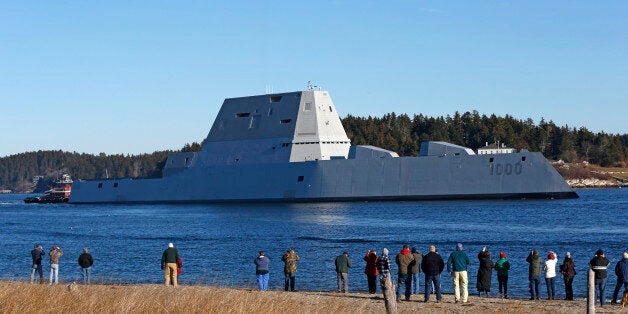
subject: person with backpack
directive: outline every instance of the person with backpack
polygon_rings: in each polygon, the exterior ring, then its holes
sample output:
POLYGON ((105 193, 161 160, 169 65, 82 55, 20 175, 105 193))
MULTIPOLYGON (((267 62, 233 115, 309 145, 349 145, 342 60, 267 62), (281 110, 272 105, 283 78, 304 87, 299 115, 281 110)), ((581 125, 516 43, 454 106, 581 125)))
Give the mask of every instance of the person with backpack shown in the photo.
POLYGON ((537 249, 533 249, 526 259, 529 264, 529 270, 528 268, 530 294, 531 294, 530 300, 535 300, 533 299, 539 300, 540 297, 539 292, 539 282, 540 284, 539 278, 541 274, 541 269, 542 259, 537 249))
POLYGON ((494 267, 497 272, 497 276, 499 288, 499 297, 502 298, 508 299, 508 279, 510 267, 510 264, 506 257, 506 252, 500 252, 500 259, 496 262, 494 267))

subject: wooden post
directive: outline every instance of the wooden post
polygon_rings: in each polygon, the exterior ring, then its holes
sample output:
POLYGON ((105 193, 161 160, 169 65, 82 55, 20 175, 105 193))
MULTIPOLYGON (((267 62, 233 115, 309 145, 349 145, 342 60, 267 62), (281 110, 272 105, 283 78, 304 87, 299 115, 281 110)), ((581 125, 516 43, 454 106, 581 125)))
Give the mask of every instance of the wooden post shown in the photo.
POLYGON ((385 303, 386 313, 391 314, 395 314, 398 312, 396 300, 396 294, 395 287, 392 282, 389 276, 380 276, 380 281, 381 287, 384 297, 385 303))
POLYGON ((595 274, 593 270, 589 268, 588 272, 587 289, 588 294, 587 295, 587 314, 591 314, 595 313, 595 301, 596 297, 595 286, 595 274))

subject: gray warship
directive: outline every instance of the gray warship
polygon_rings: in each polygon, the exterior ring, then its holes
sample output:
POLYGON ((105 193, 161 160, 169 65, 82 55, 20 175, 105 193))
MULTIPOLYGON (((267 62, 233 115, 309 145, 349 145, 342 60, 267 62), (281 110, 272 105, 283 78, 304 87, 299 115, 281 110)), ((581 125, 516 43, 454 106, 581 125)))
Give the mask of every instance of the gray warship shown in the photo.
POLYGON ((160 178, 138 179, 75 180, 69 203, 191 203, 214 202, 317 202, 485 199, 544 199, 577 198, 577 195, 541 153, 524 150, 485 150, 477 153, 472 149, 444 142, 422 142, 419 157, 399 157, 397 153, 373 146, 352 146, 328 91, 309 89, 302 91, 225 99, 200 152, 173 153, 169 155, 160 178))

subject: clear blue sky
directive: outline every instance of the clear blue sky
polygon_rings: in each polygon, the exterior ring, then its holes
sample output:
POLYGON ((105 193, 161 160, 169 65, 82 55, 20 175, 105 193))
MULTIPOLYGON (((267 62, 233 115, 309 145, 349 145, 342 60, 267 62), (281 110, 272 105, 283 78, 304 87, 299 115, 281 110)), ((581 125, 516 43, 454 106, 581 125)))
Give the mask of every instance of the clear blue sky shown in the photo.
POLYGON ((519 119, 531 118, 538 124, 542 116, 560 125, 583 126, 594 132, 628 133, 628 1, 307 1, 48 1, 35 3, 0 0, 0 156, 35 150, 52 150, 134 154, 180 148, 186 143, 204 140, 224 98, 262 94, 270 87, 275 92, 303 90, 309 80, 329 91, 340 115, 377 116, 390 112, 437 116, 475 110, 483 114, 511 115, 519 119))

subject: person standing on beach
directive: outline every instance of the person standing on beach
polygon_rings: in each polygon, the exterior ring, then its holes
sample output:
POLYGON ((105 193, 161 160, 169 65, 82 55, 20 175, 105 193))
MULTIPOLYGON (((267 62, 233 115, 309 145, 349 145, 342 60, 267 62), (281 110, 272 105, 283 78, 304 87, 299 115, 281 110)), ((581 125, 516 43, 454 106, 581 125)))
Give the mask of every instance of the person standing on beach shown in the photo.
POLYGON ((599 296, 601 307, 604 307, 605 303, 605 289, 607 281, 607 268, 610 262, 605 256, 603 251, 600 249, 596 251, 595 256, 589 263, 590 267, 594 271, 595 275, 595 287, 599 294, 599 296))
POLYGON ((421 268, 425 276, 424 289, 424 302, 428 302, 432 291, 433 286, 436 293, 437 302, 441 302, 441 274, 444 269, 444 260, 440 255, 436 253, 436 248, 433 244, 429 249, 429 253, 424 256, 421 264, 421 268))
POLYGON ((526 259, 529 264, 529 287, 531 295, 530 300, 538 299, 540 298, 539 293, 539 279, 541 272, 541 268, 542 260, 539 254, 537 249, 533 249, 526 259))
POLYGON ((365 269, 364 271, 367 277, 369 294, 373 294, 376 293, 376 281, 378 274, 378 261, 379 259, 375 250, 368 250, 366 254, 363 259, 366 263, 365 269))
POLYGON ((45 257, 45 253, 42 246, 38 244, 34 244, 34 248, 31 252, 32 258, 33 264, 32 262, 32 267, 30 279, 31 283, 34 283, 35 277, 35 275, 38 271, 40 277, 39 282, 43 284, 43 276, 42 259, 44 255, 45 257))
POLYGON ((478 293, 481 298, 483 292, 485 291, 486 297, 490 297, 490 289, 491 283, 492 271, 494 264, 491 259, 490 252, 485 247, 478 253, 479 266, 477 276, 477 287, 478 293))
POLYGON ((416 247, 411 248, 411 252, 414 257, 415 262, 414 262, 411 270, 412 280, 412 293, 414 294, 418 294, 419 290, 419 280, 421 265, 423 257, 421 253, 418 251, 416 247))
POLYGON ((610 303, 614 304, 617 303, 618 294, 622 286, 624 287, 624 291, 628 291, 628 252, 623 252, 623 259, 618 262, 615 267, 615 273, 617 277, 617 282, 614 290, 612 302, 610 303))
POLYGON ((270 262, 269 258, 265 256, 265 251, 260 251, 258 257, 253 261, 256 266, 256 276, 259 286, 260 291, 268 291, 269 271, 269 266, 270 262))
POLYGON ((497 272, 497 276, 499 287, 499 297, 502 298, 508 299, 508 272, 510 268, 510 264, 506 258, 506 253, 501 251, 500 255, 500 259, 495 263, 495 269, 497 272))
POLYGON ((351 263, 348 252, 345 251, 335 259, 335 265, 337 276, 338 292, 348 293, 348 270, 351 266, 351 263))
POLYGON ((78 264, 82 267, 83 282, 87 284, 90 284, 91 271, 91 267, 93 264, 93 259, 90 253, 89 252, 87 247, 83 248, 83 253, 79 256, 78 260, 78 264))
POLYGON ((49 251, 50 263, 50 284, 57 284, 58 282, 59 260, 59 259, 63 254, 63 253, 59 246, 52 246, 50 253, 49 251))
POLYGON ((455 297, 455 303, 461 302, 464 303, 468 302, 468 280, 467 267, 470 263, 470 260, 466 253, 463 251, 463 247, 461 243, 458 243, 455 251, 450 254, 447 264, 447 269, 449 273, 453 279, 453 285, 455 297), (462 297, 461 294, 461 289, 462 291, 462 297))
POLYGON ((557 258, 556 254, 551 250, 548 255, 548 260, 544 262, 545 279, 547 290, 548 296, 548 300, 555 300, 555 286, 556 272, 557 258))
POLYGON ((411 277, 412 267, 415 261, 413 256, 410 252, 409 245, 404 245, 401 251, 396 257, 396 263, 398 267, 398 284, 396 293, 397 301, 400 301, 400 296, 401 284, 405 285, 405 300, 408 301, 410 300, 411 290, 411 277))
POLYGON ((161 269, 164 270, 164 274, 165 286, 170 286, 170 281, 172 278, 172 283, 174 287, 178 286, 177 270, 177 266, 179 259, 179 255, 178 250, 174 247, 173 243, 169 243, 167 249, 163 251, 161 262, 161 269))
POLYGON ((295 291, 295 274, 297 271, 297 266, 296 264, 299 259, 299 257, 291 247, 282 257, 282 261, 284 262, 284 269, 285 281, 284 290, 287 291, 290 289, 290 291, 295 291))
POLYGON ((565 300, 573 300, 573 279, 576 274, 575 268, 575 264, 571 256, 570 252, 566 252, 563 263, 558 267, 563 277, 564 281, 566 297, 565 300))

